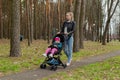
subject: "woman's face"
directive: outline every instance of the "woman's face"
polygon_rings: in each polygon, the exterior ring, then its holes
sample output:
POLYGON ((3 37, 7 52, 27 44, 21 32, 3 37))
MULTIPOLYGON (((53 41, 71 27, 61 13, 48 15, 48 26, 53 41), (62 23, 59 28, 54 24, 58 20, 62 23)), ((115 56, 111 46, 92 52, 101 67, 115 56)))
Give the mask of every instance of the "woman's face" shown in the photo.
POLYGON ((67 13, 66 15, 66 19, 69 20, 71 20, 71 15, 67 13))

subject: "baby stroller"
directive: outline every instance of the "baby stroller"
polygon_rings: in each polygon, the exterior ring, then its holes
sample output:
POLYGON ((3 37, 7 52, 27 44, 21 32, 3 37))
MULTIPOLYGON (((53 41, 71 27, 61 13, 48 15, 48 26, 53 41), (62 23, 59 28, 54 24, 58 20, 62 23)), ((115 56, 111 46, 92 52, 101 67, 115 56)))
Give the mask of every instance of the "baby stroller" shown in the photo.
MULTIPOLYGON (((54 57, 49 57, 49 55, 50 53, 47 54, 47 56, 42 64, 40 64, 40 68, 42 69, 46 69, 47 65, 51 66, 51 70, 52 70, 56 71, 58 66, 63 66, 61 67, 66 68, 66 64, 63 64, 63 63, 60 58, 62 49, 58 51, 52 56, 54 57)), ((60 34, 58 34, 55 36, 54 37, 52 41, 52 44, 55 40, 55 37, 59 37, 60 38, 60 42, 64 45, 64 35, 60 34)), ((63 46, 62 47, 63 49, 63 46)))

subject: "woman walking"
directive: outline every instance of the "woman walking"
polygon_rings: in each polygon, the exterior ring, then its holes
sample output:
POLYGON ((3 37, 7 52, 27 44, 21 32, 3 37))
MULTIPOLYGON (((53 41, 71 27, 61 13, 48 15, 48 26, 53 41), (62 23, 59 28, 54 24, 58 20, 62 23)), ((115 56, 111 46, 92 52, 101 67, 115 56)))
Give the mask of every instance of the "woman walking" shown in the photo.
POLYGON ((74 16, 72 12, 67 12, 66 15, 66 22, 65 20, 61 29, 61 32, 59 33, 64 33, 65 35, 65 44, 64 51, 68 59, 67 63, 66 64, 68 67, 71 63, 73 50, 73 34, 75 30, 75 25, 74 16))

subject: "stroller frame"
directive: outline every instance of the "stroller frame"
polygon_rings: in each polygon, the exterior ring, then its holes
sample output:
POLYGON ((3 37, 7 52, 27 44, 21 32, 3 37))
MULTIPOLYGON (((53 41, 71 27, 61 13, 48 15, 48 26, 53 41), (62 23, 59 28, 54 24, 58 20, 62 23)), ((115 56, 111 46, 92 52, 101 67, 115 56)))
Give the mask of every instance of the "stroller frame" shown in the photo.
MULTIPOLYGON (((64 68, 68 67, 65 65, 67 64, 63 64, 63 63, 60 58, 60 57, 62 54, 61 55, 62 48, 61 50, 57 52, 52 56, 54 57, 49 57, 50 51, 47 55, 47 56, 42 64, 40 64, 40 68, 42 69, 46 69, 47 65, 51 66, 50 70, 52 70, 56 71, 58 66, 62 66, 64 68)), ((60 34, 57 34, 53 39, 52 43, 53 41, 54 43, 54 38, 56 37, 60 37, 62 43, 63 45, 64 40, 64 36, 60 34)))
POLYGON ((50 70, 52 70, 56 71, 58 66, 63 66, 61 67, 66 68, 67 67, 65 63, 64 65, 60 58, 61 54, 55 54, 56 57, 49 57, 49 55, 46 57, 44 61, 40 66, 41 69, 46 69, 47 65, 47 64, 51 66, 50 70))

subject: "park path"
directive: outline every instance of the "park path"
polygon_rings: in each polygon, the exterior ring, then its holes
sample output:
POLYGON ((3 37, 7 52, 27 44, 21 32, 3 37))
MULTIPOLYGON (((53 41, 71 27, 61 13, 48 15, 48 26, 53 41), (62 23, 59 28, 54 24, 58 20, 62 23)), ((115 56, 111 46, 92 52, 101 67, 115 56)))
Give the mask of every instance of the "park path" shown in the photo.
POLYGON ((94 56, 91 56, 83 59, 74 63, 72 63, 72 65, 68 67, 65 69, 64 69, 61 67, 59 67, 57 71, 50 71, 49 69, 41 70, 43 69, 38 69, 24 72, 10 75, 6 76, 0 78, 0 80, 39 80, 45 77, 53 74, 57 72, 64 71, 76 68, 82 66, 94 63, 103 61, 110 58, 117 56, 120 56, 120 51, 114 51, 116 52, 111 52, 106 54, 102 54, 94 56))

